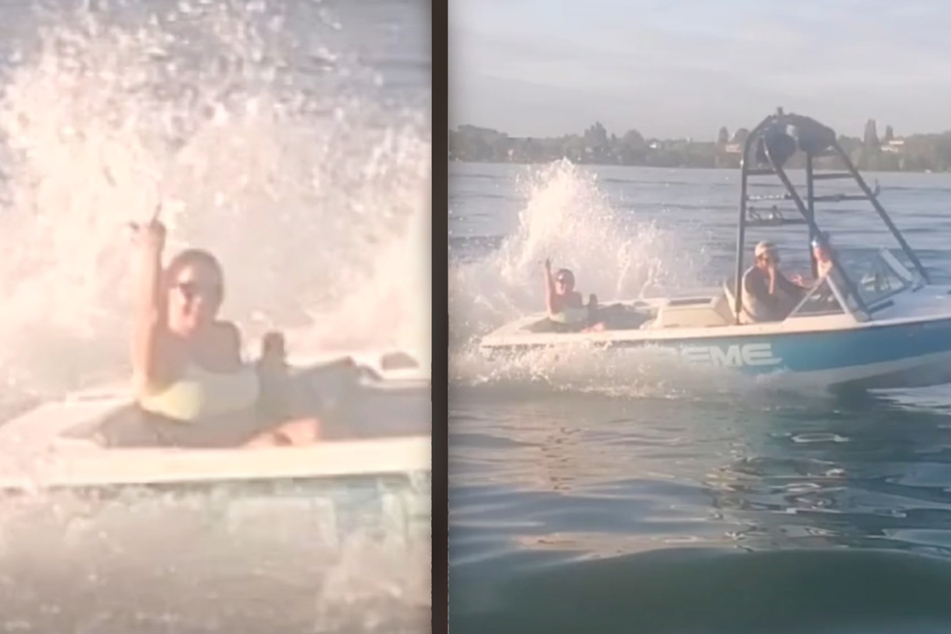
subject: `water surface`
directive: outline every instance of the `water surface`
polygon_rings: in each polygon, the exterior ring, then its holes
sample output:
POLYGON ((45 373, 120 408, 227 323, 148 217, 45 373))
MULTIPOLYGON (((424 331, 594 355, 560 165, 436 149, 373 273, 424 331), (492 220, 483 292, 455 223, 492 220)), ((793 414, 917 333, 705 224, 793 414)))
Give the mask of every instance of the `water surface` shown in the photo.
MULTIPOLYGON (((584 350, 559 355, 536 353, 501 363, 488 363, 474 347, 478 337, 511 318, 543 306, 542 260, 574 269, 580 291, 608 300, 671 287, 695 287, 718 282, 732 272, 739 172, 634 168, 583 168, 562 164, 532 167, 455 164, 450 166, 450 554, 452 631, 805 632, 936 632, 951 629, 951 608, 944 597, 951 586, 951 388, 881 392, 841 399, 822 394, 778 395, 741 380, 722 380, 635 354, 610 361, 584 350)), ((951 175, 872 174, 882 187, 881 200, 939 282, 951 281, 946 205, 951 201, 951 175)), ((819 208, 818 222, 845 248, 897 247, 870 207, 851 203, 819 208)), ((778 243, 790 271, 805 271, 808 239, 802 226, 750 230, 749 243, 768 238, 778 243)))

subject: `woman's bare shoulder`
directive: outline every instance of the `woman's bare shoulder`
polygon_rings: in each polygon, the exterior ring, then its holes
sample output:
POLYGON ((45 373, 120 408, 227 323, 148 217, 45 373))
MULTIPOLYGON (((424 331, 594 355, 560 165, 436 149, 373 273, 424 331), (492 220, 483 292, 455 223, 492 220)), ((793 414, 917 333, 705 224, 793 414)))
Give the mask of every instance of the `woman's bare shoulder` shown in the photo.
POLYGON ((217 344, 230 353, 239 353, 242 346, 242 337, 240 329, 234 323, 227 321, 217 321, 214 325, 214 333, 217 344))
POLYGON ((241 332, 237 325, 232 322, 222 320, 214 322, 214 326, 216 333, 222 336, 236 337, 240 340, 241 332))

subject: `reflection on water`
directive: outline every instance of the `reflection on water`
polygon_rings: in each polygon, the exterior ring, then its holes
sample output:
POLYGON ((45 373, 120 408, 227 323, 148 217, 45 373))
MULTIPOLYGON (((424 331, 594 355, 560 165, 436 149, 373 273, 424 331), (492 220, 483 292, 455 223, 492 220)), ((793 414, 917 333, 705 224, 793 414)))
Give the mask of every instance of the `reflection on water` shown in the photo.
POLYGON ((598 624, 616 626, 615 619, 656 619, 656 629, 634 631, 730 631, 744 623, 791 627, 783 612, 761 606, 749 614, 749 600, 735 597, 737 584, 775 607, 774 591, 809 606, 813 618, 840 631, 851 620, 869 622, 888 617, 949 618, 944 595, 928 586, 951 587, 951 565, 945 561, 951 541, 951 418, 944 409, 913 407, 879 395, 817 405, 773 398, 769 404, 724 400, 615 399, 554 393, 520 399, 492 397, 493 407, 485 407, 488 389, 456 390, 450 426, 450 556, 454 597, 473 611, 460 610, 458 625, 464 632, 499 626, 508 632, 522 618, 533 618, 533 628, 550 624, 558 631, 572 631, 567 622, 580 627, 582 614, 609 613, 598 624), (547 594, 571 596, 569 615, 545 606, 547 594), (672 596, 690 603, 692 613, 717 612, 703 617, 681 615, 672 596), (884 613, 863 602, 876 593, 888 598, 884 613), (727 630, 689 629, 716 617, 727 630), (839 599, 816 603, 817 584, 839 599), (724 548, 756 553, 751 559, 733 559, 724 548), (841 594, 844 583, 865 588, 852 597, 841 594), (906 552, 904 559, 884 552, 906 552), (477 598, 487 591, 496 599, 477 598))
POLYGON ((681 549, 671 549, 641 554, 542 567, 502 579, 469 575, 450 583, 451 632, 578 632, 647 632, 689 634, 705 632, 836 632, 914 632, 918 634, 947 631, 951 608, 945 597, 951 580, 951 570, 946 562, 934 558, 871 550, 806 550, 747 553, 681 549))
POLYGON ((670 537, 675 541, 729 538, 751 548, 794 542, 803 546, 849 542, 850 534, 842 528, 859 521, 865 538, 888 539, 885 531, 897 517, 906 520, 925 512, 931 521, 939 519, 951 497, 944 489, 951 478, 951 419, 944 412, 903 406, 883 397, 869 396, 827 409, 774 401, 769 408, 716 401, 624 400, 590 396, 552 394, 544 399, 496 403, 497 410, 473 405, 485 397, 476 390, 456 394, 450 434, 454 504, 453 515, 463 527, 468 513, 485 520, 487 508, 469 509, 478 500, 499 502, 517 494, 519 502, 506 510, 508 520, 542 510, 549 520, 561 512, 571 535, 589 525, 595 534, 608 529, 628 536, 647 515, 652 518, 649 532, 656 538, 664 533, 664 521, 674 522, 670 537), (610 508, 611 521, 603 521, 584 506, 610 508), (567 498, 574 500, 570 507, 555 504, 567 498), (624 499, 624 506, 600 503, 624 499), (691 522, 696 528, 683 535, 691 522))

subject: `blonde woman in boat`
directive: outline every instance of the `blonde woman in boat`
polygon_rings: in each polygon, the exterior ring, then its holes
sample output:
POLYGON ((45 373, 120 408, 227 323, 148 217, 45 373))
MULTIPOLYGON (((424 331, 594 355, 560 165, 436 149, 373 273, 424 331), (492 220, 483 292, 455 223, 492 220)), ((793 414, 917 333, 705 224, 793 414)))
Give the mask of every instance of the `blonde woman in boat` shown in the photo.
POLYGON ((548 318, 554 327, 559 330, 570 331, 580 330, 588 324, 590 319, 590 312, 589 307, 585 306, 581 294, 575 290, 575 279, 573 273, 569 269, 561 268, 553 275, 552 270, 551 258, 546 258, 545 263, 545 275, 546 307, 548 318))
POLYGON ((817 277, 814 279, 808 276, 798 275, 792 278, 793 282, 802 286, 810 286, 816 281, 824 278, 831 274, 834 266, 832 258, 832 243, 830 234, 826 232, 820 232, 811 240, 812 256, 816 263, 817 277))
MULTIPOLYGON (((284 366, 283 345, 279 335, 269 335, 259 363, 250 365, 242 359, 240 329, 218 317, 225 291, 223 270, 216 258, 206 250, 188 249, 179 253, 163 268, 166 229, 155 215, 150 222, 135 227, 139 275, 131 348, 138 421, 130 443, 196 447, 306 445, 320 441, 320 422, 314 417, 289 417, 289 408, 274 404, 280 401, 271 391, 283 385, 279 373, 284 366)), ((128 428, 120 436, 130 437, 128 428)))

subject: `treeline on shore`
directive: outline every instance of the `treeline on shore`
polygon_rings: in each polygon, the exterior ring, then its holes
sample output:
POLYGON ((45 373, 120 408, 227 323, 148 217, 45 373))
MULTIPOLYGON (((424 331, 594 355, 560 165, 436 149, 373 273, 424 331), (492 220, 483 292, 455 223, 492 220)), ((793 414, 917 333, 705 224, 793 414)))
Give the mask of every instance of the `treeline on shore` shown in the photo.
MULTIPOLYGON (((449 157, 450 161, 517 163, 544 163, 566 158, 572 162, 587 164, 707 168, 738 168, 748 130, 741 128, 731 133, 724 127, 720 129, 714 141, 646 138, 634 129, 620 136, 610 134, 601 123, 596 123, 582 133, 548 138, 512 137, 500 131, 468 125, 461 126, 449 132, 449 157)), ((896 137, 890 125, 886 127, 885 133, 880 139, 874 119, 866 123, 863 137, 839 136, 839 143, 860 170, 885 171, 951 171, 951 132, 910 135, 906 137, 896 137)), ((801 166, 802 157, 800 153, 790 162, 789 167, 801 166)), ((824 159, 820 159, 816 168, 832 167, 823 164, 824 159)))

